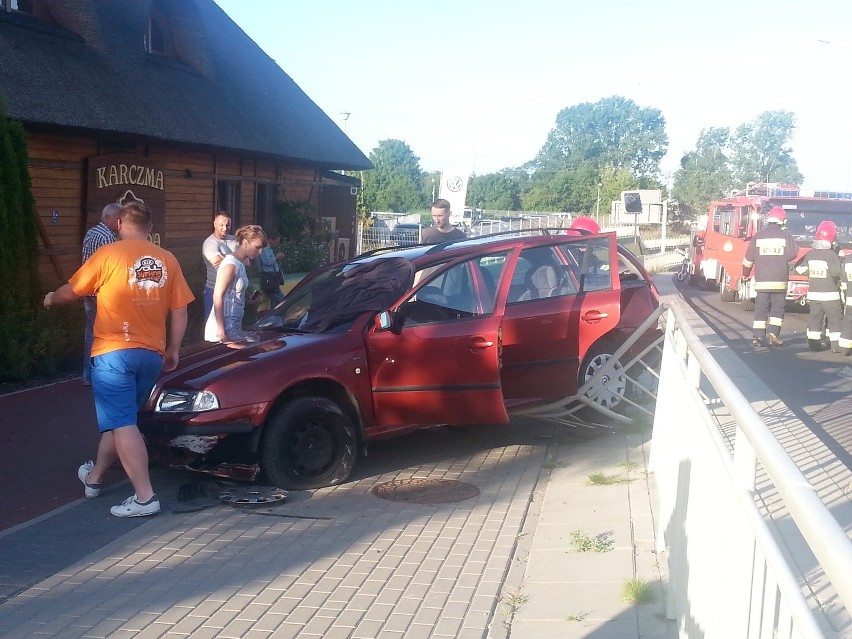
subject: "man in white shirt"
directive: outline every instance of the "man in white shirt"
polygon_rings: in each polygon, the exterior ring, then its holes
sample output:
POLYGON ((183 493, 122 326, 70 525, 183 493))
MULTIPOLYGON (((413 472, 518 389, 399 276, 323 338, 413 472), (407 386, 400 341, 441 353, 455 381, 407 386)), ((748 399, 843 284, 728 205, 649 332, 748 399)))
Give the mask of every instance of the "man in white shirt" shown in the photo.
POLYGON ((236 248, 236 242, 234 236, 229 234, 231 219, 228 213, 221 211, 216 214, 213 223, 213 233, 204 240, 202 247, 202 252, 206 268, 206 279, 203 297, 204 303, 204 317, 206 321, 213 306, 213 291, 215 286, 217 269, 222 260, 236 248))

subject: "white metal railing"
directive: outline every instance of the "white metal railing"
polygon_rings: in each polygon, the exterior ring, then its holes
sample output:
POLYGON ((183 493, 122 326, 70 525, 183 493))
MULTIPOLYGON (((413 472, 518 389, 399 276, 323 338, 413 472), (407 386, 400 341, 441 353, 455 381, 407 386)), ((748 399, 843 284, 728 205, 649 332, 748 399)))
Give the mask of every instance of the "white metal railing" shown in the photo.
POLYGON ((646 248, 651 251, 660 250, 663 246, 668 250, 675 247, 681 247, 689 245, 691 240, 689 236, 669 236, 664 239, 660 238, 650 239, 643 238, 643 242, 646 248))
POLYGON ((643 256, 643 263, 646 269, 649 273, 653 274, 668 270, 675 266, 680 265, 686 256, 686 252, 676 250, 668 252, 643 256))
POLYGON ((680 636, 727 639, 744 637, 791 638, 820 638, 825 636, 803 594, 799 582, 754 502, 757 471, 768 478, 847 610, 852 602, 852 543, 811 486, 741 392, 703 345, 675 303, 668 310, 667 324, 651 448, 651 468, 655 474, 659 498, 658 551, 665 554, 670 580, 667 596, 667 616, 678 621, 680 636), (725 439, 709 409, 723 405, 736 421, 734 437, 725 439))

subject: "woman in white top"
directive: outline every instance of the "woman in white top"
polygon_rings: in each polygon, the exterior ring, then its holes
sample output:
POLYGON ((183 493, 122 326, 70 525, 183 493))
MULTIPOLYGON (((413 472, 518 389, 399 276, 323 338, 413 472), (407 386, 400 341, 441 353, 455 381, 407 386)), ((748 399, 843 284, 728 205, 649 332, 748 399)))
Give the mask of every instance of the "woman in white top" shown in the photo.
POLYGON ((244 261, 257 258, 266 244, 266 237, 261 227, 257 225, 247 225, 238 229, 235 234, 236 248, 231 254, 226 256, 218 266, 213 295, 213 305, 205 327, 205 340, 212 342, 227 342, 238 341, 243 338, 242 325, 246 299, 246 291, 249 283, 244 261))

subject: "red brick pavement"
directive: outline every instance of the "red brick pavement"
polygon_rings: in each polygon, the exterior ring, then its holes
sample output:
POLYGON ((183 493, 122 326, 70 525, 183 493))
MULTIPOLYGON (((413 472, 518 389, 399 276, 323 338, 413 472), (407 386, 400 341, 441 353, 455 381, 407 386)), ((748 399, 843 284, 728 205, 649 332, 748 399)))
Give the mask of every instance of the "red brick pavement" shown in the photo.
MULTIPOLYGON (((81 379, 77 378, 59 383, 0 396, 0 527, 1 531, 73 501, 83 496, 82 485, 76 478, 76 470, 83 461, 94 458, 99 437, 97 429, 91 388, 83 386, 81 379)), ((106 483, 112 483, 122 478, 124 473, 115 469, 106 483)))

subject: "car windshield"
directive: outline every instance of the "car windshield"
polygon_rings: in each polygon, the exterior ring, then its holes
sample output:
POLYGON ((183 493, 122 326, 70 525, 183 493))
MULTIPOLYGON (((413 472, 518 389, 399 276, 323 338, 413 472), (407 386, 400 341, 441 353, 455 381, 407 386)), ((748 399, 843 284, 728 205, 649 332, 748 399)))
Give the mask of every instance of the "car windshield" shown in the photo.
POLYGON ((284 302, 259 320, 254 326, 254 330, 275 330, 319 333, 346 330, 357 316, 366 311, 380 311, 388 308, 410 289, 414 276, 414 264, 409 260, 396 256, 383 256, 364 261, 331 266, 312 279, 297 287, 286 297, 284 302))

